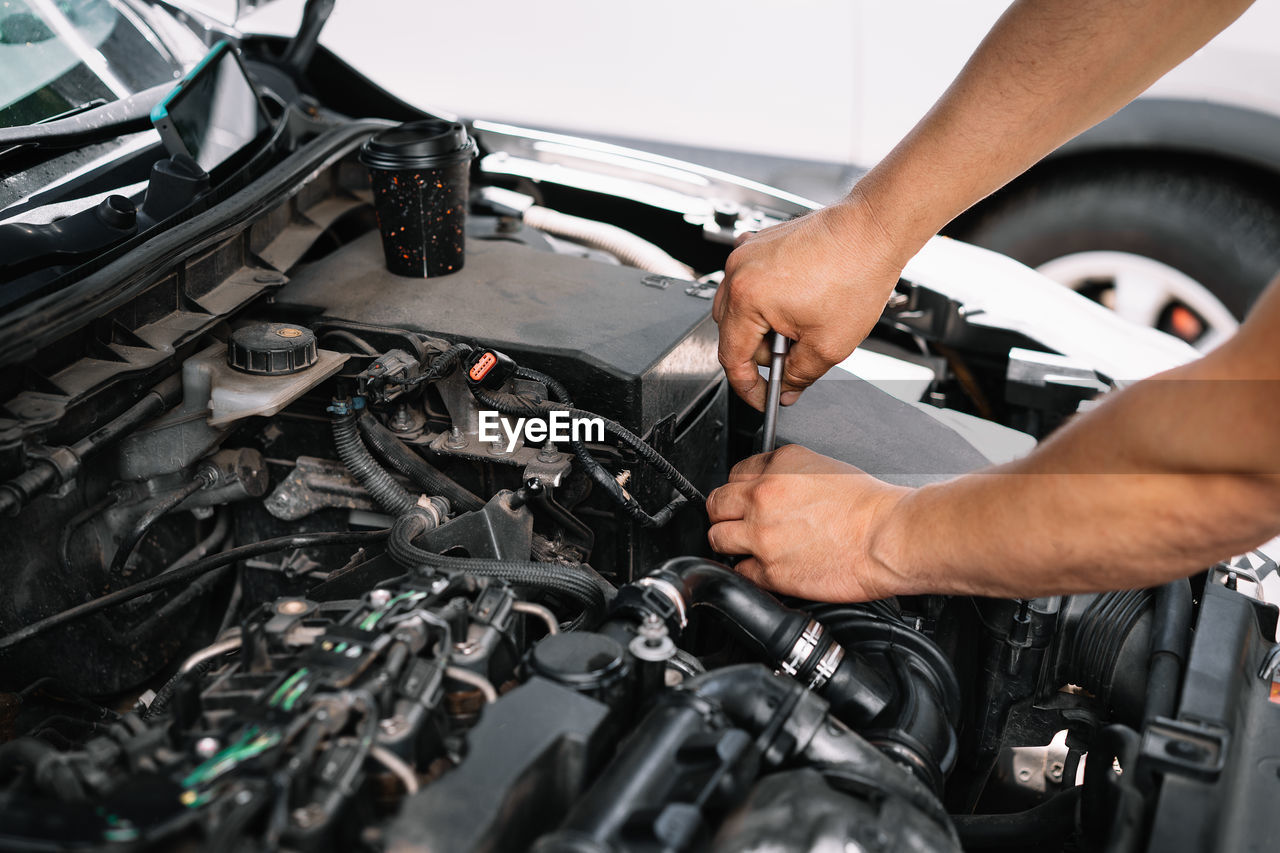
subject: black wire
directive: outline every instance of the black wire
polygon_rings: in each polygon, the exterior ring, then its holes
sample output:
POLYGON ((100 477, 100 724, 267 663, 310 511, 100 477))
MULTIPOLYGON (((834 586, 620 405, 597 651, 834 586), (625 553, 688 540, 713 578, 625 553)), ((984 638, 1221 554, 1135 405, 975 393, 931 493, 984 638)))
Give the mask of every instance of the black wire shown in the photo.
POLYGON ((592 457, 581 441, 570 442, 575 456, 595 482, 632 517, 645 526, 660 527, 666 524, 675 512, 690 501, 700 505, 705 503, 705 496, 660 454, 620 424, 591 412, 558 402, 544 401, 538 402, 513 394, 494 392, 472 384, 472 393, 480 402, 502 413, 517 416, 538 416, 550 411, 565 411, 578 418, 599 419, 607 432, 614 435, 631 448, 677 490, 678 495, 659 511, 651 515, 592 457))
POLYGON ((128 559, 152 527, 162 516, 175 509, 196 492, 206 487, 211 480, 199 477, 159 501, 142 515, 118 547, 109 568, 109 577, 119 577, 123 575, 128 559))
POLYGON ((454 367, 463 355, 470 354, 474 348, 466 344, 458 343, 452 345, 435 357, 428 369, 418 376, 396 384, 409 387, 424 383, 433 382, 445 377, 454 367))
POLYGON ((337 546, 349 544, 361 544, 386 538, 388 530, 360 532, 315 532, 279 537, 226 550, 75 606, 28 625, 0 638, 0 650, 6 649, 53 629, 86 616, 170 586, 182 584, 207 573, 244 559, 290 548, 337 546))

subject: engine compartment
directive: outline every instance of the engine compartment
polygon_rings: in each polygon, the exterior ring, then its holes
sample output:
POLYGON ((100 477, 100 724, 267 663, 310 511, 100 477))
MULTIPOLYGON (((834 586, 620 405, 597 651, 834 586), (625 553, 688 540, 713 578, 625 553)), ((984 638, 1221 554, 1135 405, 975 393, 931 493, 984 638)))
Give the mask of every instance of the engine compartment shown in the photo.
MULTIPOLYGON (((1182 821, 1201 827, 1219 819, 1191 804, 1254 786, 1237 755, 1272 724, 1265 678, 1275 610, 1240 593, 1263 564, 1223 568, 1159 589, 1017 601, 938 597, 849 604, 776 600, 716 561, 706 544, 701 496, 752 450, 759 423, 729 396, 716 359, 712 283, 633 269, 586 247, 565 243, 480 200, 475 201, 464 268, 424 281, 387 273, 352 139, 314 142, 277 192, 234 227, 212 225, 197 248, 155 244, 173 263, 116 278, 121 295, 96 324, 58 329, 8 378, 0 427, 0 524, 6 547, 0 600, 0 848, 19 849, 539 850, 1091 849, 1146 839, 1144 827, 1167 793, 1183 797, 1182 821), (1182 674, 1186 695, 1207 693, 1190 675, 1220 669, 1246 674, 1221 706, 1179 715, 1182 674), (517 430, 517 422, 561 415, 584 424, 561 439, 517 430), (1195 634, 1190 627, 1214 601, 1218 629, 1195 634)), ((965 438, 919 410, 855 378, 825 383, 791 414, 783 436, 905 480, 950 476, 986 463, 965 438)), ((931 309, 927 295, 904 289, 897 328, 918 330, 931 309)), ((1037 412, 1046 432, 1061 406, 1060 388, 1037 412)), ((940 405, 956 381, 938 380, 940 405)))

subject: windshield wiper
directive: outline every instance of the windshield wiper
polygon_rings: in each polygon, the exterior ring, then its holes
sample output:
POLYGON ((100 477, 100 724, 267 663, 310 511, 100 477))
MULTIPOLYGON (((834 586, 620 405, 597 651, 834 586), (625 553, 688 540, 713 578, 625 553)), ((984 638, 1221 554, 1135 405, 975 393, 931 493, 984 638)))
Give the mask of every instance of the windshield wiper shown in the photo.
POLYGON ((74 148, 151 128, 150 111, 174 86, 175 82, 167 82, 70 116, 38 124, 0 128, 0 154, 11 147, 34 146, 41 148, 74 148))

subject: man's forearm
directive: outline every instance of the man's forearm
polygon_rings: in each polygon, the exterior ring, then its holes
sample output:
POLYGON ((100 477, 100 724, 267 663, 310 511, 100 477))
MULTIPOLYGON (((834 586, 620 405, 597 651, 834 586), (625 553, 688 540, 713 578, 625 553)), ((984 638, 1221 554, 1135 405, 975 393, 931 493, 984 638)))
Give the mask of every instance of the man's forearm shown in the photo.
POLYGON ((1224 380, 1199 363, 1134 386, 1065 427, 1024 460, 911 493, 897 505, 871 544, 872 571, 885 577, 884 587, 900 592, 942 592, 1022 597, 1152 585, 1192 573, 1223 558, 1255 547, 1280 532, 1280 451, 1273 427, 1280 415, 1280 382, 1253 374, 1224 380))
POLYGON ((1007 10, 945 94, 905 139, 854 188, 853 195, 871 209, 903 262, 954 217, 1011 180, 1054 149, 1113 113, 1232 22, 1249 6, 1248 0, 1019 0, 1007 10))

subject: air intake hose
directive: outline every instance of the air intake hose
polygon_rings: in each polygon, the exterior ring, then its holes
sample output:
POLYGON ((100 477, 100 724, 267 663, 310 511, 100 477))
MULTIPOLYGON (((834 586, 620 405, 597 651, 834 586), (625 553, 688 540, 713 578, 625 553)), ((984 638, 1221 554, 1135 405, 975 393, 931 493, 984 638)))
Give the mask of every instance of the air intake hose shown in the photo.
POLYGON ((717 563, 700 558, 684 557, 668 561, 660 569, 620 590, 613 611, 630 613, 641 618, 651 613, 663 618, 673 636, 684 630, 690 609, 703 605, 721 613, 743 638, 760 647, 767 662, 828 699, 835 715, 852 725, 864 724, 877 717, 894 698, 893 686, 858 655, 849 655, 819 623, 804 612, 787 607, 740 575, 717 563))
POLYGON ((901 814, 917 811, 935 821, 952 843, 943 849, 958 849, 951 824, 937 798, 926 786, 828 713, 828 704, 792 681, 776 675, 756 663, 723 668, 692 678, 673 690, 664 692, 583 797, 579 799, 559 830, 540 839, 533 847, 534 853, 596 853, 635 848, 675 850, 703 848, 713 820, 743 799, 753 783, 766 769, 794 762, 818 770, 834 788, 879 792, 879 796, 904 800, 901 814))

